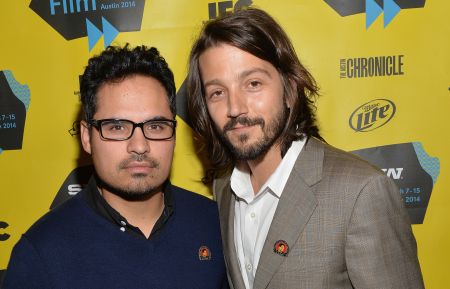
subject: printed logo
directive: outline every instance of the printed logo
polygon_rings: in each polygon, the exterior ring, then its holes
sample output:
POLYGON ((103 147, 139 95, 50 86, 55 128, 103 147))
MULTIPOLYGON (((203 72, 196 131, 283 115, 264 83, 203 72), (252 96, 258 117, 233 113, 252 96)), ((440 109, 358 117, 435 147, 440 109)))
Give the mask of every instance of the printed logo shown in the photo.
POLYGON ((403 168, 382 168, 381 170, 389 177, 395 180, 397 180, 401 179, 402 171, 403 173, 403 168))
POLYGON ((404 75, 404 67, 403 69, 404 61, 404 55, 393 55, 391 56, 381 56, 362 58, 346 58, 340 59, 339 67, 340 71, 340 78, 364 78, 368 77, 389 76, 393 76, 404 75))
POLYGON ((83 37, 88 36, 88 46, 90 51, 100 39, 104 35, 104 48, 110 45, 120 32, 140 31, 145 3, 145 0, 133 0, 129 1, 123 0, 31 0, 29 7, 61 35, 67 40, 71 40, 83 37))
POLYGON ((367 30, 383 11, 384 13, 384 28, 387 27, 400 11, 401 9, 420 8, 424 8, 426 0, 367 0, 363 1, 345 0, 323 0, 341 16, 344 17, 362 13, 366 13, 366 28, 367 30))
POLYGON ((357 155, 383 170, 388 177, 392 178, 399 188, 399 192, 404 202, 409 214, 412 224, 422 224, 431 194, 440 172, 440 162, 438 158, 428 156, 420 142, 413 142, 411 143, 406 143, 389 145, 352 151, 353 153, 357 155))
POLYGON ((94 171, 93 166, 88 165, 86 166, 82 166, 75 169, 70 173, 62 185, 55 197, 49 209, 53 209, 66 201, 81 191, 85 187, 88 182, 94 171))
POLYGON ((211 260, 211 253, 210 249, 206 246, 201 246, 198 252, 199 260, 211 260))
POLYGON ((208 3, 208 10, 209 18, 210 20, 224 15, 240 9, 240 8, 247 7, 251 6, 254 2, 250 0, 237 0, 233 7, 233 1, 224 1, 208 3), (233 9, 234 10, 229 10, 229 9, 233 9))
POLYGON ((10 237, 11 236, 7 233, 2 233, 2 231, 3 231, 9 227, 9 224, 3 221, 0 221, 0 241, 5 241, 9 239, 10 237))
POLYGON ((16 81, 12 72, 8 70, 0 71, 0 154, 5 150, 17 150, 22 148, 24 130, 26 115, 30 102, 30 90, 28 85, 22 85, 16 81))
POLYGON ((396 111, 395 104, 391 101, 387 99, 376 99, 362 105, 355 110, 351 115, 349 119, 349 127, 358 132, 366 132, 371 131, 384 125, 392 119, 396 111))

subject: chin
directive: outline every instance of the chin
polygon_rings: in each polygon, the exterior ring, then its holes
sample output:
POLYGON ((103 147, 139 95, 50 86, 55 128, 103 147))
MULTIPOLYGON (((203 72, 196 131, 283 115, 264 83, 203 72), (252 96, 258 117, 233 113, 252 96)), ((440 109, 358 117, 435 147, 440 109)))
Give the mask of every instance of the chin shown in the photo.
POLYGON ((126 200, 132 201, 136 201, 148 199, 156 193, 161 192, 164 181, 155 181, 155 179, 148 176, 144 179, 141 177, 137 178, 133 178, 127 181, 122 181, 115 179, 98 179, 98 184, 109 192, 118 196, 126 200))

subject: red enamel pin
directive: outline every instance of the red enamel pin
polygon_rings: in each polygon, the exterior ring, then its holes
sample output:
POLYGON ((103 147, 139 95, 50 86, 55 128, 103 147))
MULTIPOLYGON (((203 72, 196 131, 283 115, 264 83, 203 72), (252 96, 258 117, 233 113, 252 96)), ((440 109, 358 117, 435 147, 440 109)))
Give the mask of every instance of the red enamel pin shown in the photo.
POLYGON ((275 243, 274 248, 274 252, 282 256, 287 256, 289 252, 289 247, 285 240, 279 240, 275 243))
POLYGON ((206 246, 201 246, 199 249, 198 253, 199 259, 203 261, 204 260, 210 260, 211 258, 211 253, 210 249, 206 246))

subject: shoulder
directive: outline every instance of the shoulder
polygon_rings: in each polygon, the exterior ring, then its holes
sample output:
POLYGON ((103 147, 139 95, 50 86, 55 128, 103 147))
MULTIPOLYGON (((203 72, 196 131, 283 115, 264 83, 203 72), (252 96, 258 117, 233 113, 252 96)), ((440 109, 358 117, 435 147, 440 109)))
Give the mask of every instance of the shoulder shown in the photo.
POLYGON ((379 168, 375 166, 355 155, 341 150, 323 143, 324 152, 323 171, 323 183, 322 188, 339 193, 340 196, 346 200, 345 203, 352 208, 358 206, 366 210, 371 207, 376 208, 375 211, 382 212, 388 216, 392 211, 405 216, 405 214, 403 202, 398 187, 392 179, 386 176, 384 172, 379 168))
POLYGON ((190 231, 195 232, 202 232, 216 236, 219 231, 219 219, 217 203, 204 196, 198 194, 176 186, 171 185, 172 197, 174 209, 174 216, 176 216, 177 223, 189 228, 190 231))
POLYGON ((40 242, 57 238, 57 236, 63 236, 68 232, 73 230, 77 224, 81 222, 86 216, 85 210, 88 208, 84 201, 80 192, 79 194, 73 197, 54 209, 45 214, 39 219, 25 232, 24 236, 31 242, 40 242))
POLYGON ((185 208, 191 211, 193 211, 196 209, 209 210, 213 211, 217 210, 217 204, 212 200, 204 196, 182 188, 174 185, 170 184, 170 188, 172 195, 174 203, 178 209, 183 209, 185 208))
POLYGON ((364 160, 358 156, 317 140, 311 139, 314 141, 313 145, 319 147, 319 149, 323 151, 323 174, 331 174, 335 176, 340 176, 344 175, 348 177, 352 177, 352 176, 360 178, 385 177, 381 169, 375 166, 364 160))
POLYGON ((304 156, 299 158, 297 162, 299 176, 307 180, 308 184, 313 185, 317 184, 315 191, 317 197, 329 198, 331 195, 335 198, 341 198, 345 204, 353 204, 362 192, 370 192, 374 194, 372 197, 377 197, 384 198, 399 194, 394 182, 383 173, 380 169, 355 155, 319 141, 315 139, 311 139, 305 147, 304 156))

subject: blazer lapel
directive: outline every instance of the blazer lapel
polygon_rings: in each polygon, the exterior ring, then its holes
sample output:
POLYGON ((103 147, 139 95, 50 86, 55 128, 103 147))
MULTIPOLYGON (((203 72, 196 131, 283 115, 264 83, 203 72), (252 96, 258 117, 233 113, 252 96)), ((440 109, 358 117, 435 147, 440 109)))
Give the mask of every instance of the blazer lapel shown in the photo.
POLYGON ((317 139, 309 139, 299 156, 284 189, 280 199, 265 242, 261 254, 254 282, 253 289, 259 289, 266 288, 271 279, 278 269, 280 265, 287 257, 278 254, 274 252, 275 243, 280 240, 285 241, 289 246, 293 246, 297 241, 314 210, 317 205, 317 201, 311 186, 320 181, 322 171, 323 155, 323 147, 317 139))
POLYGON ((216 195, 219 207, 220 222, 223 242, 224 254, 229 276, 231 277, 232 284, 229 284, 235 289, 245 289, 245 285, 241 274, 236 250, 234 240, 234 220, 235 198, 231 190, 229 178, 221 185, 217 186, 218 191, 216 195))

